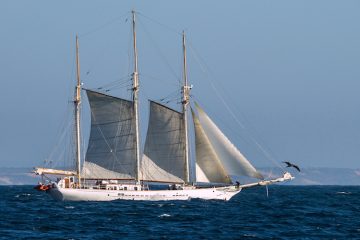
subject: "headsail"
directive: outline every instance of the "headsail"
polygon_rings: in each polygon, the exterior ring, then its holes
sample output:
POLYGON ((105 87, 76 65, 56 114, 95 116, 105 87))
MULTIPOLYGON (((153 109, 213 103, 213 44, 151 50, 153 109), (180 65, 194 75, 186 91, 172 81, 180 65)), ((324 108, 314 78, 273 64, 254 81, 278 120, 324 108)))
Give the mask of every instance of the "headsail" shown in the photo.
POLYGON ((92 91, 86 90, 91 110, 91 128, 90 137, 83 170, 86 174, 85 178, 105 178, 134 179, 136 170, 136 153, 135 132, 134 111, 133 102, 92 91))
POLYGON ((183 114, 158 103, 150 101, 150 112, 148 130, 145 145, 141 169, 143 180, 170 182, 174 182, 185 181, 184 171, 185 173, 185 160, 184 137, 183 114))
POLYGON ((196 154, 196 181, 199 182, 229 183, 231 183, 231 179, 227 174, 219 158, 211 144, 200 123, 199 120, 192 110, 192 114, 194 123, 195 134, 196 154))
MULTIPOLYGON (((239 175, 252 177, 256 178, 263 179, 263 177, 251 164, 241 153, 230 141, 221 131, 203 110, 196 104, 197 109, 199 118, 199 123, 198 123, 201 127, 210 144, 206 147, 211 147, 214 151, 218 157, 228 175, 239 175)), ((207 170, 201 169, 205 172, 207 170)))

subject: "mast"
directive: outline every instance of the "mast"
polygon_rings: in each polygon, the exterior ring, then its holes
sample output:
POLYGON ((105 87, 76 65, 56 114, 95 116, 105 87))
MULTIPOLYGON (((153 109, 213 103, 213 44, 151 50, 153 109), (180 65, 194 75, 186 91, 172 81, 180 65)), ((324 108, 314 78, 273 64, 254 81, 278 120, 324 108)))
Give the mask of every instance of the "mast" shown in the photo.
POLYGON ((133 83, 133 99, 135 115, 135 128, 136 134, 135 138, 136 144, 136 177, 135 175, 136 182, 139 182, 140 176, 140 146, 139 125, 139 119, 138 98, 139 85, 138 76, 138 66, 137 51, 136 38, 135 17, 135 12, 136 11, 132 10, 132 20, 133 40, 134 62, 133 83))
POLYGON ((188 84, 187 74, 186 53, 186 47, 185 34, 184 30, 182 34, 183 54, 183 72, 184 84, 182 88, 182 102, 184 118, 183 125, 184 123, 185 135, 185 167, 184 174, 186 182, 187 183, 191 182, 190 181, 189 162, 189 152, 188 131, 188 122, 187 111, 187 107, 189 103, 189 93, 191 88, 188 84))
POLYGON ((78 37, 76 34, 76 58, 77 78, 77 83, 75 93, 74 106, 75 104, 75 117, 76 137, 76 161, 77 169, 76 173, 77 173, 79 189, 81 186, 81 144, 80 123, 80 115, 81 95, 81 90, 80 73, 79 54, 79 50, 78 37))

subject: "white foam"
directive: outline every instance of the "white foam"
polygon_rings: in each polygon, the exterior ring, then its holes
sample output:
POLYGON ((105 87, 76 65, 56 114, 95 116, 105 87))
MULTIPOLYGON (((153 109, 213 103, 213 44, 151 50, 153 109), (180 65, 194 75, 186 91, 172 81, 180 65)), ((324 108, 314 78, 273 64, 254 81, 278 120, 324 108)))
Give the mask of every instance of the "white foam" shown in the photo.
POLYGON ((341 194, 348 195, 352 193, 350 192, 336 192, 336 194, 341 194))
POLYGON ((171 217, 171 215, 164 213, 166 214, 162 214, 158 217, 164 218, 165 217, 171 217))

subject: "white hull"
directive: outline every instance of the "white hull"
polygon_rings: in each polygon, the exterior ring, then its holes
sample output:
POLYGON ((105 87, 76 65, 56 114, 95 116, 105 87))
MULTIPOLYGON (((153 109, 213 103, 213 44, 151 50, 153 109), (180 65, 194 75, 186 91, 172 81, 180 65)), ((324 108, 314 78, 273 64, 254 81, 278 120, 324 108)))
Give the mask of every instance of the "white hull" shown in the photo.
POLYGON ((197 188, 190 186, 185 186, 180 189, 168 190, 145 190, 139 185, 113 184, 103 185, 104 189, 100 189, 99 186, 88 188, 73 188, 74 185, 67 186, 65 180, 63 179, 56 183, 51 184, 51 186, 46 192, 56 200, 61 201, 102 201, 125 200, 156 201, 179 200, 201 199, 208 200, 222 200, 227 201, 240 192, 244 188, 259 186, 264 186, 276 183, 292 180, 293 178, 290 173, 286 172, 282 177, 270 180, 264 180, 259 182, 241 185, 239 186, 215 187, 203 188, 197 188), (117 190, 112 190, 116 187, 117 190))
POLYGON ((228 201, 235 195, 241 191, 241 188, 236 188, 235 186, 225 187, 219 187, 194 189, 174 190, 140 190, 136 191, 122 190, 111 190, 89 189, 62 188, 55 186, 47 191, 55 200, 64 201, 102 201, 125 200, 155 201, 200 199, 209 200, 223 200, 228 201))

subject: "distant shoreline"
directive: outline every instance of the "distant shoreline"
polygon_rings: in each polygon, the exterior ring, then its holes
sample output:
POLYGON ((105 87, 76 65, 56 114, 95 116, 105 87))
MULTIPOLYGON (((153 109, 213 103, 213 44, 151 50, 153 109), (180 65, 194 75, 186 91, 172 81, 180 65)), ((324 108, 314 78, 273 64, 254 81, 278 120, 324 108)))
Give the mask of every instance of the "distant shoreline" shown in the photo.
MULTIPOLYGON (((284 168, 284 170, 290 171, 295 178, 293 181, 283 184, 283 186, 353 186, 360 186, 360 169, 342 168, 320 168, 311 167, 307 168, 303 168, 300 173, 293 169, 284 168)), ((4 167, 0 169, 0 185, 12 186, 21 185, 36 185, 40 178, 31 172, 33 168, 21 167, 23 168, 11 167, 4 167)), ((283 170, 279 169, 269 168, 259 168, 259 170, 265 177, 278 176, 282 174, 283 170)), ((254 181, 252 180, 245 180, 248 181, 254 181)))

